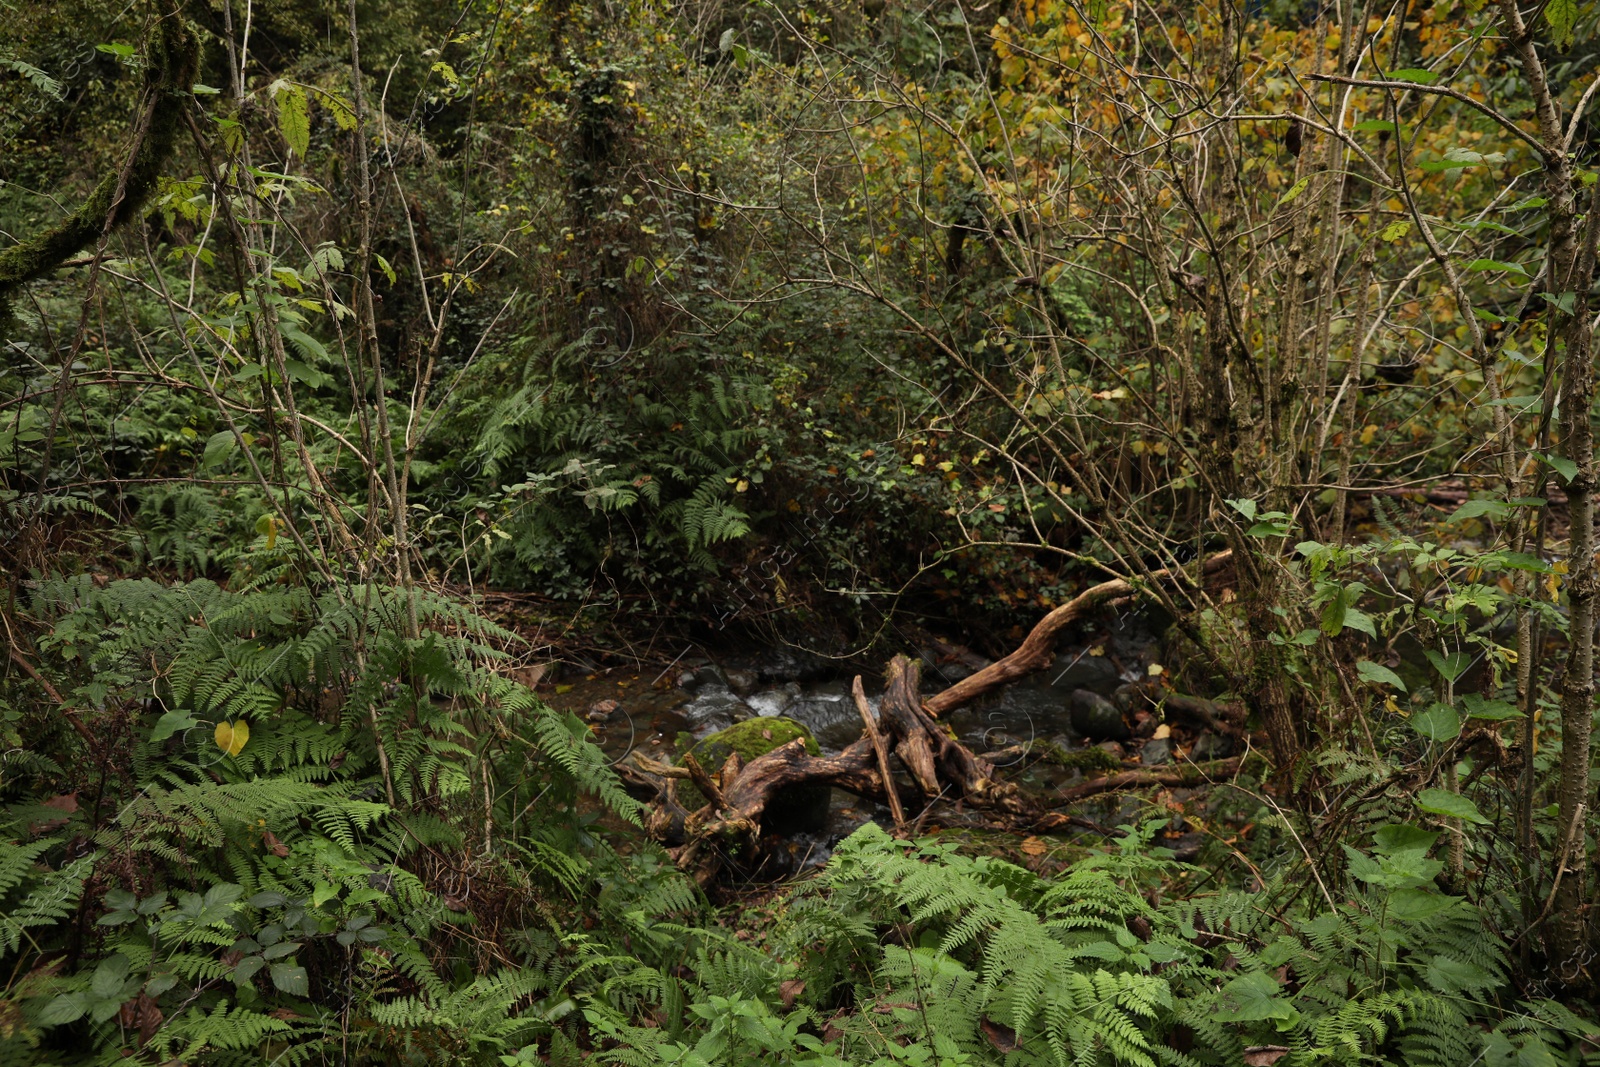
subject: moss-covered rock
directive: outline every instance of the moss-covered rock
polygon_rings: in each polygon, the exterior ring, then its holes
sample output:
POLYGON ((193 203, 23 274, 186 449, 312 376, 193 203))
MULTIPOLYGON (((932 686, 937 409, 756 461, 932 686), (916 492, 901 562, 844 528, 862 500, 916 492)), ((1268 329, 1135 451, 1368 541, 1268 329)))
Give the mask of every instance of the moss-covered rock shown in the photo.
POLYGON ((795 720, 780 716, 752 718, 711 734, 695 744, 691 750, 701 764, 713 773, 719 770, 730 754, 737 752, 742 760, 746 763, 798 738, 804 738, 807 751, 813 755, 820 755, 820 749, 809 729, 795 720))
MULTIPOLYGON (((821 750, 810 730, 795 720, 776 716, 749 719, 703 738, 689 750, 709 773, 718 774, 730 754, 737 753, 745 764, 796 739, 803 739, 806 750, 812 755, 821 755, 821 750)), ((763 818, 763 829, 782 834, 823 830, 826 825, 831 799, 831 787, 823 785, 792 787, 779 791, 769 804, 763 818)), ((683 780, 678 787, 679 801, 692 812, 706 801, 693 785, 683 780)))

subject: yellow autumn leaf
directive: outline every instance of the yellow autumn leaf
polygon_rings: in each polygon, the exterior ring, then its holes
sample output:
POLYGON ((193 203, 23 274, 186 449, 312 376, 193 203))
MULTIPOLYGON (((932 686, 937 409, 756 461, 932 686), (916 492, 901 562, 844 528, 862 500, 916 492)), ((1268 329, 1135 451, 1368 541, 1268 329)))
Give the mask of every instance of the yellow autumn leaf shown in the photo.
POLYGON ((1561 584, 1561 576, 1569 569, 1563 560, 1553 565, 1551 570, 1544 580, 1544 586, 1549 600, 1553 603, 1559 602, 1559 592, 1561 584))
POLYGON ((237 756, 242 750, 248 740, 250 730, 246 721, 240 720, 234 723, 219 722, 214 731, 214 739, 219 748, 231 756, 237 756))
POLYGON ((914 466, 921 466, 925 465, 926 459, 925 455, 921 453, 917 453, 912 458, 910 463, 914 466))

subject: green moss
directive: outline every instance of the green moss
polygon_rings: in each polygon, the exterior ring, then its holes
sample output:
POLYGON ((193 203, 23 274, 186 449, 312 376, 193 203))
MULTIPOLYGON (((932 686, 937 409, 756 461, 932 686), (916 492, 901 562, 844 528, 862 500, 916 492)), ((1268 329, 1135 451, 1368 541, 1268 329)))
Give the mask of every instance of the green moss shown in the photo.
POLYGON ((730 755, 736 752, 746 763, 798 738, 804 738, 807 751, 813 755, 820 755, 820 748, 812 734, 804 725, 786 717, 765 717, 749 719, 708 736, 693 746, 691 751, 707 770, 715 774, 730 755))
MULTIPOLYGON (((821 749, 809 729, 797 721, 783 717, 760 717, 750 719, 709 735, 689 749, 709 773, 717 774, 730 754, 737 752, 745 764, 796 739, 803 739, 807 753, 821 755, 821 749)), ((779 791, 769 805, 764 821, 768 829, 784 832, 819 829, 826 823, 831 794, 828 786, 797 786, 779 791)), ((705 799, 690 782, 680 781, 677 788, 678 799, 691 812, 706 803, 705 799)))
POLYGON ((1061 767, 1084 771, 1099 770, 1120 770, 1123 764, 1113 754, 1099 747, 1090 747, 1082 749, 1068 749, 1052 741, 1036 741, 1032 749, 1041 759, 1061 767))
POLYGON ((91 246, 112 229, 136 217, 145 199, 155 189, 161 170, 171 156, 181 117, 196 79, 200 47, 196 36, 182 19, 172 15, 160 21, 152 46, 146 56, 146 76, 132 154, 123 166, 104 175, 89 198, 63 221, 0 252, 0 318, 4 316, 10 293, 24 283, 48 273, 79 250, 91 246))

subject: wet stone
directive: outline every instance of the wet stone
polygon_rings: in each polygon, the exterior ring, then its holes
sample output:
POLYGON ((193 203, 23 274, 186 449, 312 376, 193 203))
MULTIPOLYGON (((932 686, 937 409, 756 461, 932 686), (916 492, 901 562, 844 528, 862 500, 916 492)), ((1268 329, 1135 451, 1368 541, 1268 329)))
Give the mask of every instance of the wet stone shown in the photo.
POLYGON ((1172 758, 1171 741, 1166 738, 1158 738, 1147 741, 1140 750, 1140 757, 1141 763, 1147 766, 1153 766, 1168 763, 1172 758))
POLYGON ((1108 699, 1089 690, 1079 689, 1072 692, 1069 702, 1071 725, 1076 732, 1093 740, 1128 740, 1130 734, 1120 709, 1108 699))
POLYGON ((1195 742, 1190 753, 1190 758, 1195 761, 1200 761, 1226 758, 1234 754, 1234 745, 1232 739, 1222 735, 1207 733, 1201 735, 1195 742))
POLYGON ((1092 656, 1085 653, 1058 656, 1051 670, 1052 683, 1059 687, 1076 688, 1104 689, 1114 686, 1118 680, 1115 666, 1103 656, 1092 656))

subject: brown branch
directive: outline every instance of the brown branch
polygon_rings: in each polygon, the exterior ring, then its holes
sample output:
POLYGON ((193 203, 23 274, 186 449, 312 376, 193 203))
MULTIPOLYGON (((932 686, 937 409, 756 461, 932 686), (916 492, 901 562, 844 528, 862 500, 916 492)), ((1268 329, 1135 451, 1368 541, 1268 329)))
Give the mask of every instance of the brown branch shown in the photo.
POLYGON ((58 690, 27 661, 14 645, 9 645, 8 650, 10 658, 14 662, 39 685, 59 708, 66 719, 93 753, 97 750, 96 740, 93 735, 79 717, 76 710, 68 704, 58 690))
POLYGON ((892 786, 893 779, 891 773, 886 745, 877 727, 876 721, 864 692, 861 676, 857 675, 853 680, 852 693, 855 704, 864 724, 868 739, 874 751, 880 774, 886 786, 885 792, 897 833, 903 832, 905 821, 904 813, 896 790, 892 786))
MULTIPOLYGON (((1135 582, 1123 579, 1113 579, 1091 587, 1049 613, 1038 623, 1014 652, 923 702, 922 709, 930 715, 936 716, 969 702, 982 694, 1044 668, 1052 662, 1056 634, 1070 623, 1110 600, 1139 592, 1135 582)), ((1202 573, 1213 573, 1230 563, 1232 549, 1213 554, 1202 564, 1202 573)), ((1146 581, 1164 580, 1183 574, 1173 568, 1151 572, 1146 581)))
POLYGON ((1230 776, 1237 772, 1242 762, 1242 756, 1199 764, 1190 764, 1170 770, 1137 770, 1120 772, 1059 790, 1052 799, 1058 805, 1064 805, 1086 797, 1134 786, 1157 785, 1185 785, 1211 781, 1216 778, 1230 776))

